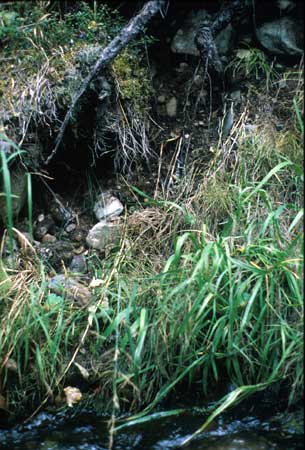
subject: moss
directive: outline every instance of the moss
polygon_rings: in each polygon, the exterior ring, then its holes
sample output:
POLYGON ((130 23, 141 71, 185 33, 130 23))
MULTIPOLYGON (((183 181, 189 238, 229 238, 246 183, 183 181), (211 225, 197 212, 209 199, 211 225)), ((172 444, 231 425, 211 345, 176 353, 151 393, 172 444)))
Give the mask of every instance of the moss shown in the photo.
POLYGON ((119 87, 119 92, 122 99, 130 102, 136 112, 140 112, 146 109, 150 97, 152 92, 152 85, 148 70, 148 68, 139 66, 139 57, 132 50, 127 48, 116 58, 112 66, 113 72, 119 87))

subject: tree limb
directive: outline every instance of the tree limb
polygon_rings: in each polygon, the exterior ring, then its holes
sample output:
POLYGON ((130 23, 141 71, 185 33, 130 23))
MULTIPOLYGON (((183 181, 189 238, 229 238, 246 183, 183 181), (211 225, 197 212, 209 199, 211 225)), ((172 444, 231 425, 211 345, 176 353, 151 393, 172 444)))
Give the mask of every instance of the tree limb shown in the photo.
POLYGON ((46 160, 44 164, 48 165, 55 155, 62 140, 67 126, 75 109, 76 105, 87 89, 92 80, 109 64, 128 43, 131 40, 139 33, 153 16, 159 11, 162 13, 162 8, 165 4, 165 0, 149 0, 143 7, 140 12, 127 23, 120 32, 109 44, 103 51, 92 70, 84 80, 80 88, 76 93, 62 123, 55 142, 55 146, 51 153, 46 160))

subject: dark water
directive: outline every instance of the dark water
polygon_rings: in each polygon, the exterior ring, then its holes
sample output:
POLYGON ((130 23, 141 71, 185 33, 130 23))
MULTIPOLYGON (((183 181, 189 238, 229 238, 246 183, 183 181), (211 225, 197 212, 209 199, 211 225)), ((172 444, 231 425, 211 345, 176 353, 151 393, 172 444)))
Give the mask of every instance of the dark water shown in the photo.
MULTIPOLYGON (((0 450, 108 450, 109 435, 105 421, 91 413, 83 414, 75 418, 70 414, 65 413, 53 415, 46 413, 42 413, 30 423, 18 426, 10 430, 0 430, 0 450)), ((209 430, 200 435, 185 448, 190 450, 304 450, 303 437, 300 431, 288 426, 283 426, 280 421, 261 419, 249 415, 240 419, 230 416, 221 416, 211 426, 209 430)), ((127 427, 116 434, 114 441, 113 450, 165 450, 178 449, 183 441, 202 425, 205 416, 195 411, 172 417, 150 421, 140 425, 127 427)))

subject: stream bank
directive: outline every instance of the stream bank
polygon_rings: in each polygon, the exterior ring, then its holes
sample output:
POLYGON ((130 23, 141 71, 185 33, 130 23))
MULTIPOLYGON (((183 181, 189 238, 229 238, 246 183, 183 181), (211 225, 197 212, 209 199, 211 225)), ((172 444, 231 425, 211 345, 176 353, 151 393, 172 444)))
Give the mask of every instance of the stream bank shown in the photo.
MULTIPOLYGON (((11 217, 4 201, 1 278, 1 417, 4 424, 35 415, 47 405, 56 410, 67 404, 85 410, 89 406, 104 412, 136 413, 155 406, 174 392, 191 392, 197 382, 202 386, 202 403, 217 387, 232 381, 236 388, 278 380, 288 386, 285 407, 302 397, 302 258, 301 251, 303 62, 298 45, 291 45, 284 56, 264 47, 255 36, 250 16, 245 18, 238 36, 219 40, 231 45, 224 50, 225 86, 206 76, 191 43, 180 52, 179 35, 184 41, 194 23, 193 3, 175 15, 157 18, 149 30, 158 42, 148 35, 142 44, 122 52, 108 72, 98 77, 79 107, 65 135, 63 144, 49 166, 43 164, 52 149, 60 123, 82 78, 88 75, 101 50, 101 41, 112 38, 125 20, 104 11, 95 12, 86 4, 67 15, 67 22, 62 21, 64 36, 56 34, 52 24, 38 10, 36 32, 31 31, 31 40, 36 37, 53 64, 41 65, 40 52, 35 56, 44 83, 28 86, 29 95, 19 95, 31 76, 26 64, 10 100, 18 114, 3 113, 3 128, 10 140, 2 142, 11 176, 13 211, 11 217), (225 120, 234 105, 233 127, 225 129, 225 120), (66 44, 59 53, 61 40, 66 44)), ((265 23, 280 21, 282 13, 275 5, 265 20, 258 1, 258 17, 265 23)), ((14 80, 25 58, 6 70, 14 80)), ((298 2, 293 2, 288 23, 297 19, 298 2)), ((19 30, 18 18, 26 13, 19 13, 11 23, 19 30)), ((4 185, 2 200, 10 197, 4 185)), ((34 53, 31 45, 24 52, 34 53)), ((216 4, 208 12, 217 12, 216 4)))

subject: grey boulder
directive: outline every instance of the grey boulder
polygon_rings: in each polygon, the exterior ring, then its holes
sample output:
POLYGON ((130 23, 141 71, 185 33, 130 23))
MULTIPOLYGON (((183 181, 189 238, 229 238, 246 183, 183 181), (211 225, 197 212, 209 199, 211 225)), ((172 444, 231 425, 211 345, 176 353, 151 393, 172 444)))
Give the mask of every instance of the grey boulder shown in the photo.
POLYGON ((270 22, 267 22, 258 27, 256 35, 262 46, 274 55, 287 56, 301 56, 303 53, 303 28, 299 22, 290 17, 282 17, 281 19, 270 22))

